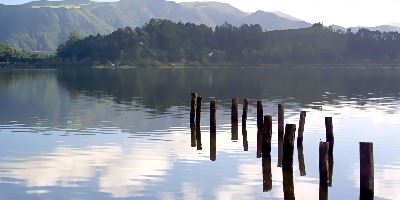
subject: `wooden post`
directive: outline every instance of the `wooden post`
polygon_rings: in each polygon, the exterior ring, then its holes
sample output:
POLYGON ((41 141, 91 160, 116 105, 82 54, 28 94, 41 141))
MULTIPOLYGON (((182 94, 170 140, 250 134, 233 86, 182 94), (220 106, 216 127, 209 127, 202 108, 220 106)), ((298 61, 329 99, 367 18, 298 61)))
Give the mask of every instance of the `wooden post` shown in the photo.
POLYGON ((265 155, 265 157, 263 153, 262 161, 263 177, 263 192, 267 192, 271 190, 272 188, 272 179, 271 162, 271 156, 269 155, 265 155))
POLYGON ((270 155, 271 151, 271 147, 272 129, 272 116, 267 115, 265 116, 264 117, 264 126, 262 132, 263 130, 263 134, 262 151, 262 156, 266 155, 270 155))
POLYGON ((246 97, 243 102, 243 106, 242 121, 242 127, 245 127, 246 128, 247 115, 248 109, 248 100, 246 97))
POLYGON ((238 140, 238 98, 232 98, 231 113, 231 134, 232 132, 231 140, 236 141, 238 140))
POLYGON ((249 99, 245 98, 243 103, 243 107, 242 122, 242 131, 243 143, 243 147, 244 151, 248 151, 248 147, 247 132, 247 126, 246 128, 247 121, 246 123, 247 119, 248 105, 248 100, 249 99))
POLYGON ((278 104, 278 139, 283 139, 284 133, 284 108, 283 104, 278 104))
POLYGON ((278 104, 278 161, 277 166, 280 167, 282 166, 283 156, 283 148, 284 126, 284 109, 283 104, 278 104))
POLYGON ((283 169, 289 169, 293 167, 293 159, 294 145, 295 133, 296 129, 296 125, 294 124, 286 124, 284 137, 283 146, 283 156, 282 165, 283 169))
POLYGON ((243 145, 244 151, 248 151, 248 147, 247 132, 247 126, 246 128, 247 121, 246 123, 247 119, 248 105, 248 100, 249 99, 245 98, 243 104, 242 122, 242 129, 243 145))
POLYGON ((257 154, 257 158, 260 158, 262 154, 262 135, 263 119, 263 112, 262 101, 257 101, 257 154))
POLYGON ((210 160, 215 161, 216 159, 216 100, 214 99, 213 98, 210 102, 210 160))
POLYGON ((196 136, 197 146, 197 150, 202 150, 201 137, 200 123, 201 113, 201 105, 202 97, 200 96, 197 97, 196 118, 196 136))
POLYGON ((287 200, 295 200, 294 186, 293 179, 293 168, 285 169, 283 167, 282 171, 283 175, 283 183, 284 199, 287 200))
POLYGON ((360 142, 359 146, 360 152, 360 199, 367 200, 371 199, 372 200, 374 197, 374 170, 373 149, 373 143, 365 142, 360 142))
POLYGON ((232 98, 231 113, 231 123, 233 124, 237 124, 238 122, 238 98, 236 97, 237 98, 232 98))
POLYGON ((323 142, 321 141, 319 145, 319 170, 320 184, 326 184, 327 186, 329 174, 328 168, 329 168, 328 154, 329 152, 329 143, 327 142, 323 142))
POLYGON ((329 154, 331 155, 333 154, 334 140, 333 128, 332 121, 332 117, 325 117, 326 136, 326 142, 329 142, 329 154))
POLYGON ((304 127, 305 123, 306 113, 305 111, 301 111, 300 116, 299 125, 298 134, 297 141, 297 145, 300 146, 303 144, 303 139, 304 127))
POLYGON ((193 92, 191 94, 191 103, 190 118, 190 124, 191 126, 194 125, 195 121, 195 116, 196 106, 196 102, 197 94, 193 92))
POLYGON ((210 132, 212 133, 216 133, 216 100, 214 99, 213 98, 210 102, 210 132))
POLYGON ((202 97, 200 96, 197 97, 196 106, 196 127, 200 127, 201 110, 201 107, 202 97))
POLYGON ((257 101, 257 129, 260 130, 262 129, 263 123, 263 108, 262 101, 257 101))
POLYGON ((304 160, 303 147, 302 145, 298 145, 297 147, 298 153, 298 158, 299 166, 300 176, 306 176, 305 164, 304 160))

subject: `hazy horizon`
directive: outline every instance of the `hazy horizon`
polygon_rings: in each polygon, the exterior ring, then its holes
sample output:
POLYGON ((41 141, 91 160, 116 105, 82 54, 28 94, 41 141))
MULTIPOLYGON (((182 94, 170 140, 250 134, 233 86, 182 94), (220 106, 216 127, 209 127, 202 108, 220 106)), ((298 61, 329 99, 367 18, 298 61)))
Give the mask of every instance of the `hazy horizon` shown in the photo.
MULTIPOLYGON (((277 1, 263 0, 213 0, 222 3, 228 3, 241 10, 247 12, 253 12, 260 10, 269 12, 274 11, 280 11, 310 23, 316 23, 321 22, 325 25, 338 25, 346 27, 364 26, 369 27, 384 25, 399 25, 400 21, 400 14, 396 9, 400 6, 400 2, 389 0, 383 0, 379 2, 367 0, 360 2, 355 0, 351 1, 339 0, 334 2, 328 1, 324 1, 304 0, 300 1, 288 0, 277 1)), ((0 3, 12 5, 13 4, 22 4, 33 0, 0 0, 0 3)), ((172 0, 179 3, 182 2, 187 2, 200 1, 198 0, 172 0)), ((108 2, 117 1, 119 0, 93 0, 100 2, 108 2)))

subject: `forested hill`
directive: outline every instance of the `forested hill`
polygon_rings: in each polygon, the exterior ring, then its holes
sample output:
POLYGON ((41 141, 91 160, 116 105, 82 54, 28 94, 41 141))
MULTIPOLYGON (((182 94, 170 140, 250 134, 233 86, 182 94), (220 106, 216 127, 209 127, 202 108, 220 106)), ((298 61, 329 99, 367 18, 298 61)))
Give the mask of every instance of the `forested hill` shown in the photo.
POLYGON ((133 29, 129 28, 119 29, 108 35, 99 35, 91 36, 80 39, 75 36, 58 48, 57 56, 67 63, 78 63, 90 65, 113 64, 119 65, 142 64, 158 62, 163 63, 191 63, 208 64, 213 63, 256 64, 278 64, 295 63, 314 64, 330 63, 334 64, 347 63, 400 63, 400 34, 396 32, 390 32, 382 33, 378 31, 370 31, 366 29, 360 29, 357 33, 337 31, 324 27, 320 24, 316 24, 309 28, 293 30, 263 31, 260 25, 242 25, 238 27, 227 24, 217 26, 213 29, 207 26, 190 23, 177 23, 167 20, 160 20, 152 19, 142 27, 133 29))
POLYGON ((0 4, 0 43, 4 43, 14 48, 21 49, 39 51, 44 51, 55 50, 58 45, 66 41, 70 32, 76 31, 85 36, 89 34, 105 34, 110 33, 118 28, 142 26, 152 18, 167 19, 174 21, 190 22, 198 24, 205 24, 212 27, 228 22, 235 25, 239 25, 243 23, 252 24, 258 23, 265 29, 269 30, 302 28, 311 26, 311 24, 300 20, 296 20, 289 17, 282 17, 277 14, 260 11, 252 14, 246 13, 233 7, 228 4, 213 2, 176 3, 172 1, 160 0, 122 0, 115 2, 96 2, 88 0, 74 0, 52 1, 41 0, 21 5, 4 5, 0 4))

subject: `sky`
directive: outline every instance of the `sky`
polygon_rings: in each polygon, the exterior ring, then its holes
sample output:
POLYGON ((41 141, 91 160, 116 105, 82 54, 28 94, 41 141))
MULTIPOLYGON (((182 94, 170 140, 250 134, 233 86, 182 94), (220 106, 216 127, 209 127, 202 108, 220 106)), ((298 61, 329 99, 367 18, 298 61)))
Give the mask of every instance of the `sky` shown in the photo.
MULTIPOLYGON (((396 23, 400 23, 400 13, 398 10, 400 7, 400 0, 213 0, 216 1, 228 3, 246 12, 253 12, 258 10, 269 11, 281 11, 293 16, 304 20, 311 23, 321 22, 325 25, 335 24, 347 27, 356 26, 373 26, 396 23)), ((17 4, 26 2, 30 0, 0 0, 0 3, 9 4, 17 4)), ((198 0, 173 0, 177 2, 192 1, 200 1, 198 0)), ((113 1, 111 0, 96 0, 99 1, 113 1)))

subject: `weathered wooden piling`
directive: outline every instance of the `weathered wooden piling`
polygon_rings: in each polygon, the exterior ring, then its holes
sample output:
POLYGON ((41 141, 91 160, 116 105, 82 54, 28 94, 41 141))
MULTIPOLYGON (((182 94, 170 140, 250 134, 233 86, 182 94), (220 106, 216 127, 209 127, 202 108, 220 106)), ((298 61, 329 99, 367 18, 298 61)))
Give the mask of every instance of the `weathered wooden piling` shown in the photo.
POLYGON ((231 113, 231 131, 232 135, 231 136, 231 140, 236 141, 238 140, 238 98, 232 98, 231 113))
POLYGON ((271 147, 272 129, 272 116, 268 115, 267 114, 264 118, 263 128, 262 130, 263 134, 262 139, 263 137, 262 144, 262 156, 266 155, 270 155, 271 151, 271 147))
POLYGON ((302 145, 298 145, 297 148, 298 154, 298 158, 299 166, 300 176, 306 176, 305 162, 304 161, 303 147, 302 145))
POLYGON ((328 182, 329 172, 328 170, 329 166, 328 156, 329 152, 329 143, 327 142, 322 142, 322 140, 319 144, 319 170, 320 184, 326 184, 326 186, 328 182))
POLYGON ((201 135, 200 125, 201 111, 201 106, 202 98, 201 96, 197 96, 196 103, 196 138, 197 146, 197 150, 202 150, 201 135))
POLYGON ((195 121, 195 117, 196 107, 197 94, 193 92, 191 94, 191 103, 190 118, 190 124, 191 126, 194 125, 195 121))
POLYGON ((242 121, 242 127, 246 128, 247 117, 248 107, 248 100, 246 97, 243 102, 243 106, 242 121))
POLYGON ((326 136, 326 142, 329 142, 329 154, 331 155, 333 154, 334 140, 333 128, 332 121, 332 117, 325 117, 326 136))
POLYGON ((269 155, 263 155, 262 159, 262 163, 263 181, 263 192, 267 192, 271 190, 272 188, 272 178, 271 161, 271 156, 269 155))
POLYGON ((263 110, 262 101, 257 101, 257 154, 257 158, 260 158, 262 154, 262 136, 263 118, 263 110))
POLYGON ((284 137, 283 146, 283 154, 282 165, 283 169, 288 169, 293 167, 293 159, 294 145, 295 133, 296 129, 296 125, 294 124, 286 124, 284 137))
POLYGON ((197 96, 196 101, 196 127, 200 127, 201 112, 201 108, 202 98, 201 96, 197 96))
POLYGON ((293 177, 293 168, 291 167, 287 169, 282 168, 283 178, 283 183, 284 199, 287 200, 295 200, 294 186, 293 177))
POLYGON ((248 147, 247 132, 247 120, 248 104, 248 100, 246 97, 243 102, 243 106, 242 121, 242 131, 243 143, 243 147, 244 151, 248 151, 248 147))
POLYGON ((299 126, 298 131, 297 144, 298 146, 302 146, 303 142, 304 125, 305 125, 306 112, 305 111, 301 111, 300 113, 299 126))
POLYGON ((210 102, 210 160, 215 161, 216 159, 216 100, 214 99, 213 98, 210 102))
POLYGON ((210 133, 216 133, 216 100, 214 99, 213 98, 210 102, 210 133))
POLYGON ((373 199, 374 197, 374 169, 373 148, 373 143, 367 142, 361 142, 359 143, 360 155, 360 199, 367 200, 373 199))
POLYGON ((278 139, 283 139, 284 133, 284 108, 283 104, 278 104, 278 139))
POLYGON ((231 122, 232 124, 236 123, 237 125, 238 121, 238 98, 236 97, 234 98, 232 98, 231 113, 231 122))

